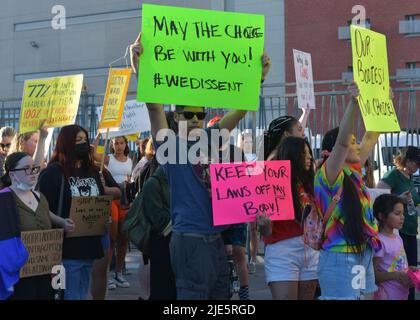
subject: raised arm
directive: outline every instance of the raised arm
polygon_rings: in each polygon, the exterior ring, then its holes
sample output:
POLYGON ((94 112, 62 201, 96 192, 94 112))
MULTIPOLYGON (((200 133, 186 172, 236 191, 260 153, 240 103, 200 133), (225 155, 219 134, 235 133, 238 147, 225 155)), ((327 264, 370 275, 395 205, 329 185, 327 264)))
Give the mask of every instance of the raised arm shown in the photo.
POLYGON ((349 87, 352 96, 350 100, 349 104, 346 109, 344 116, 340 124, 340 128, 338 136, 336 142, 330 155, 326 162, 327 179, 331 185, 335 182, 339 174, 342 170, 344 166, 351 143, 353 134, 355 114, 357 103, 356 99, 360 92, 356 86, 349 87))
MULTIPOLYGON (((360 162, 363 167, 365 163, 371 154, 374 147, 375 146, 380 135, 380 132, 366 132, 362 140, 360 147, 360 162)), ((390 88, 390 92, 389 92, 391 101, 394 98, 394 94, 392 90, 392 88, 390 88)))
MULTIPOLYGON (((226 129, 230 131, 234 129, 243 117, 246 115, 247 111, 245 110, 232 110, 222 118, 219 125, 221 130, 222 129, 226 129)), ((263 83, 270 69, 271 65, 270 59, 268 55, 265 52, 262 58, 262 66, 263 64, 261 79, 261 84, 263 83)))
MULTIPOLYGON (((153 139, 156 139, 157 132, 162 129, 168 128, 168 126, 162 104, 154 103, 146 103, 148 110, 151 126, 151 131, 153 139)), ((140 57, 144 51, 144 49, 141 43, 141 32, 130 48, 131 66, 134 73, 138 75, 139 71, 139 61, 140 57)))
POLYGON ((33 156, 34 164, 36 166, 41 166, 42 170, 46 166, 44 154, 45 154, 45 143, 49 133, 47 128, 43 127, 43 124, 45 121, 41 124, 41 127, 39 133, 39 139, 36 146, 35 152, 33 156))
POLYGON ((302 107, 301 110, 302 110, 302 114, 299 120, 299 121, 303 128, 303 130, 305 130, 307 126, 307 122, 310 114, 310 108, 308 107, 302 107))
MULTIPOLYGON (((97 151, 99 145, 99 141, 101 137, 101 133, 99 132, 98 132, 92 145, 91 144, 91 148, 93 145, 93 152, 92 152, 93 156, 94 160, 97 162, 101 162, 102 160, 103 154, 99 154, 97 151)), ((107 155, 105 155, 104 163, 107 167, 109 164, 109 156, 107 155)), ((102 152, 106 152, 105 150, 102 152)), ((92 151, 92 148, 91 150, 92 151)))
POLYGON ((371 154, 375 145, 376 145, 378 139, 380 134, 379 132, 366 132, 364 136, 360 145, 360 163, 362 167, 364 166, 367 160, 371 154))

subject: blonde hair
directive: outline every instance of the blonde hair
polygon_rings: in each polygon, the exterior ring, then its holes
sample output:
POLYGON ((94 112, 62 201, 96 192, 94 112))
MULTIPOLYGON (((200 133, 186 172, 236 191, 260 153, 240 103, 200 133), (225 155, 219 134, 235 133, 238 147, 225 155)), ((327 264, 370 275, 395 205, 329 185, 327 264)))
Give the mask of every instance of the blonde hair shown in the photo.
POLYGON ((398 154, 395 156, 394 157, 393 162, 397 169, 403 169, 406 165, 408 159, 406 157, 407 149, 406 147, 398 150, 398 154))
POLYGON ((150 136, 148 141, 146 145, 145 151, 145 155, 144 156, 149 159, 150 159, 154 156, 155 152, 154 148, 153 141, 152 137, 150 136))
POLYGON ((38 131, 31 131, 33 132, 29 132, 21 134, 15 135, 15 137, 13 139, 11 147, 9 153, 20 152, 26 152, 26 150, 24 148, 24 143, 31 139, 32 136, 36 133, 38 133, 38 131))

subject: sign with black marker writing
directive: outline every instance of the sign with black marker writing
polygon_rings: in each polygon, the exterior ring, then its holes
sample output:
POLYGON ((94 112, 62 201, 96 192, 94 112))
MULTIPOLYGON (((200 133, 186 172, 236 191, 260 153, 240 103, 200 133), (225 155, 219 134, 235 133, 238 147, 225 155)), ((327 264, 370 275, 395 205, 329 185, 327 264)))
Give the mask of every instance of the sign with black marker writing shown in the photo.
POLYGON ((20 278, 51 274, 52 267, 61 264, 62 260, 63 229, 53 229, 49 230, 42 230, 21 232, 21 239, 29 254, 29 257, 25 265, 20 269, 20 278))
POLYGON ((96 197, 73 197, 72 200, 70 214, 70 219, 72 219, 75 224, 75 231, 71 233, 66 234, 66 237, 76 237, 102 235, 105 234, 106 229, 106 225, 109 220, 111 208, 112 196, 98 196, 96 197))
POLYGON ((386 39, 385 35, 358 26, 350 25, 352 50, 354 81, 357 83, 360 93, 358 100, 365 126, 367 131, 386 132, 399 132, 400 128, 397 117, 390 94, 389 74, 388 65, 386 39))
POLYGON ((210 164, 213 216, 214 225, 224 225, 241 223, 255 221, 257 213, 264 211, 271 220, 294 220, 294 213, 291 187, 290 166, 290 161, 264 161, 236 163, 210 164))
POLYGON ((145 4, 142 10, 142 43, 145 50, 140 58, 139 67, 138 101, 195 106, 220 107, 235 109, 257 110, 259 105, 259 94, 261 82, 262 61, 264 42, 264 15, 234 13, 153 5, 145 4))

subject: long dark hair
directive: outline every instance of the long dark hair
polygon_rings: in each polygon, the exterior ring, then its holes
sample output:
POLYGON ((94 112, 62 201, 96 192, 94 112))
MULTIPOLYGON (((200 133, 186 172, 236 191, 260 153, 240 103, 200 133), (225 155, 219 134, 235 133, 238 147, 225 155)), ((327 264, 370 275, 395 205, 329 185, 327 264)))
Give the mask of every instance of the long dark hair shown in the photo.
MULTIPOLYGON (((363 231, 363 211, 362 206, 356 187, 349 176, 344 173, 343 186, 343 200, 342 205, 344 217, 344 236, 349 245, 355 246, 359 253, 363 251, 363 247, 367 239, 363 231)), ((322 150, 325 155, 322 164, 326 161, 336 142, 340 128, 335 128, 326 133, 322 142, 322 150)))
POLYGON ((303 185, 305 192, 313 196, 314 196, 314 172, 312 151, 310 145, 305 139, 296 137, 287 137, 281 142, 280 147, 276 155, 276 160, 290 160, 291 166, 291 185, 293 200, 295 211, 295 218, 301 223, 303 209, 300 203, 297 187, 299 183, 303 185), (305 169, 305 145, 307 146, 311 156, 311 167, 307 172, 305 169))
MULTIPOLYGON (((82 131, 86 134, 87 139, 87 143, 90 144, 88 132, 82 127, 77 125, 69 125, 61 128, 60 132, 58 136, 54 152, 48 164, 59 163, 63 169, 64 174, 67 178, 75 174, 75 166, 77 159, 74 152, 75 147, 76 143, 76 137, 79 132, 82 131)), ((94 160, 90 151, 86 158, 81 160, 82 164, 81 165, 82 170, 86 172, 93 169, 98 169, 94 164, 94 160)))
POLYGON ((282 116, 275 119, 270 123, 269 128, 264 134, 264 159, 267 159, 270 154, 278 147, 284 136, 285 132, 291 133, 292 129, 299 121, 295 118, 291 116, 282 116))

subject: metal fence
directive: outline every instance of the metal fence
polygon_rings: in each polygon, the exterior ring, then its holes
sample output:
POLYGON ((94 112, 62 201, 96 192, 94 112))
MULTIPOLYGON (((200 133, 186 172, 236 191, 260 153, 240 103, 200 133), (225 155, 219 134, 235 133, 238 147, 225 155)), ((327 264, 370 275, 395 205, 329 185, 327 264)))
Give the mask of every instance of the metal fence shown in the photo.
MULTIPOLYGON (((399 133, 383 135, 375 153, 375 158, 380 176, 392 166, 392 156, 396 154, 398 147, 409 145, 420 146, 419 135, 419 116, 420 112, 417 99, 420 89, 420 79, 399 79, 391 76, 391 85, 394 89, 394 106, 403 132, 399 133)), ((327 130, 338 126, 349 99, 346 82, 342 80, 333 80, 331 81, 315 81, 314 86, 316 101, 316 110, 312 111, 308 121, 309 134, 315 157, 319 157, 321 141, 324 134, 327 130)), ((250 112, 245 119, 238 124, 239 130, 252 129, 255 137, 267 128, 272 119, 282 115, 289 114, 299 118, 300 113, 295 92, 295 83, 280 83, 262 86, 259 112, 250 112)), ((98 117, 98 109, 103 103, 103 95, 95 95, 83 92, 81 96, 76 123, 87 129, 91 139, 95 137, 97 131, 98 117)), ((21 99, 0 99, 0 126, 11 126, 18 129, 21 99)), ((356 118, 356 138, 360 141, 364 133, 364 125, 359 113, 356 118)), ((217 115, 221 115, 226 111, 221 109, 209 109, 207 120, 217 115)), ((127 99, 135 99, 135 92, 129 92, 127 99)), ((58 132, 57 128, 53 137, 53 146, 58 132)), ((144 136, 150 133, 143 133, 144 136)))

